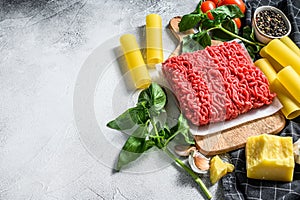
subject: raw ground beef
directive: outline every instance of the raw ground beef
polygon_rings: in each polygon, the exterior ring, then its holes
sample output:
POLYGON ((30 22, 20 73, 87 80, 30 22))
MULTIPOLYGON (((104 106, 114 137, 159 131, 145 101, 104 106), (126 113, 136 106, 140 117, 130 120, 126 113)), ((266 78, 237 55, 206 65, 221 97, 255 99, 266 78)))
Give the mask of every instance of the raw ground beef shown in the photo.
POLYGON ((179 56, 172 57, 168 59, 163 63, 162 68, 164 74, 170 86, 177 98, 179 102, 181 110, 189 121, 196 125, 205 125, 211 122, 216 122, 228 120, 235 118, 240 114, 245 113, 254 108, 258 108, 264 105, 271 104, 275 94, 270 92, 268 80, 265 76, 253 63, 243 46, 234 40, 233 42, 225 42, 217 46, 213 46, 191 53, 185 53, 179 56))

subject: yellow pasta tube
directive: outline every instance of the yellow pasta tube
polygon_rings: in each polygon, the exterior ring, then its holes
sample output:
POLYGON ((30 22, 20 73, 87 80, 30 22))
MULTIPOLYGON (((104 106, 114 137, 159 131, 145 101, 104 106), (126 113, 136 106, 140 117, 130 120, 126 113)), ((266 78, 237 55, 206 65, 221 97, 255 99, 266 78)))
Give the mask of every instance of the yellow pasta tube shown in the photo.
POLYGON ((277 75, 276 72, 270 62, 265 58, 260 58, 262 59, 259 59, 254 63, 255 65, 256 66, 263 72, 269 81, 270 84, 275 80, 277 75))
POLYGON ((277 62, 277 61, 267 54, 266 50, 265 52, 266 47, 264 47, 260 50, 259 54, 262 55, 260 56, 267 59, 272 66, 275 71, 278 72, 284 67, 277 62))
POLYGON ((122 47, 124 53, 128 68, 130 72, 131 76, 136 88, 145 88, 149 86, 151 82, 151 79, 149 74, 145 63, 138 45, 135 36, 131 34, 125 34, 120 37, 121 48, 122 47))
POLYGON ((270 86, 270 89, 277 94, 277 97, 283 106, 281 110, 284 116, 288 119, 293 119, 299 116, 300 114, 300 106, 299 104, 284 87, 280 82, 278 79, 275 79, 270 86))
POLYGON ((278 39, 274 39, 271 41, 264 47, 265 49, 264 51, 270 56, 284 67, 288 66, 292 66, 297 73, 300 74, 300 57, 282 42, 278 39))
POLYGON ((147 56, 147 63, 149 67, 153 67, 156 65, 155 64, 163 62, 163 54, 162 35, 162 21, 161 17, 157 14, 150 14, 146 16, 146 36, 147 56))
POLYGON ((300 56, 300 50, 298 46, 287 36, 280 38, 280 42, 281 41, 293 51, 299 56, 300 56))
POLYGON ((298 102, 300 102, 300 81, 300 76, 296 72, 291 66, 288 66, 284 68, 277 74, 278 81, 279 80, 281 83, 298 102))

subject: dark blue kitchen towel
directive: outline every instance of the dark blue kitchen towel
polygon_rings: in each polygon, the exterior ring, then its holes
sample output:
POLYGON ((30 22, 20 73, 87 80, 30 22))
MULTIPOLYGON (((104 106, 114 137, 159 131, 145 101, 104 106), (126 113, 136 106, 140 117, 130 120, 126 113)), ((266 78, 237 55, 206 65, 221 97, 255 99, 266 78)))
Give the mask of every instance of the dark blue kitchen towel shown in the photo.
MULTIPOLYGON (((222 183, 224 190, 224 195, 226 200, 242 200, 246 199, 261 200, 295 200, 300 199, 300 165, 296 164, 294 172, 294 180, 291 182, 282 182, 247 179, 246 170, 245 149, 243 148, 230 153, 232 162, 235 166, 235 171, 226 175, 226 176, 222 178, 222 183)), ((291 22, 292 26, 292 31, 289 37, 300 47, 300 0, 247 0, 245 1, 247 8, 244 21, 245 25, 251 25, 251 19, 254 11, 258 6, 267 5, 272 5, 282 10, 287 16, 291 22)), ((300 137, 300 116, 296 119, 291 121, 287 119, 286 125, 279 135, 284 136, 292 136, 295 143, 300 137)))

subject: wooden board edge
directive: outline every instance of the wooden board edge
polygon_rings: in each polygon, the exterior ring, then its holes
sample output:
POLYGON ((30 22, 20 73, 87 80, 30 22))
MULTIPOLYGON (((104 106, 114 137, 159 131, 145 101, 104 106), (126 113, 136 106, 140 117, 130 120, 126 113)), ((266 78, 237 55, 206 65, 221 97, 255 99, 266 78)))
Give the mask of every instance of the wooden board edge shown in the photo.
POLYGON ((285 118, 280 111, 272 115, 259 119, 244 123, 238 126, 227 129, 219 133, 214 134, 206 136, 195 136, 195 144, 199 151, 205 155, 211 156, 213 155, 220 154, 235 150, 244 147, 246 143, 247 138, 250 136, 257 135, 265 133, 270 134, 278 134, 285 126, 286 122, 285 118), (234 135, 234 131, 242 131, 249 127, 259 125, 265 121, 267 122, 266 126, 272 127, 272 119, 276 119, 275 127, 271 128, 269 132, 255 132, 247 134, 242 134, 234 135), (223 146, 218 143, 226 144, 226 139, 231 137, 235 137, 239 142, 230 142, 232 140, 228 140, 230 144, 224 145, 223 146), (218 142, 211 142, 215 140, 218 140, 218 142), (212 143, 212 146, 208 146, 208 144, 212 143))

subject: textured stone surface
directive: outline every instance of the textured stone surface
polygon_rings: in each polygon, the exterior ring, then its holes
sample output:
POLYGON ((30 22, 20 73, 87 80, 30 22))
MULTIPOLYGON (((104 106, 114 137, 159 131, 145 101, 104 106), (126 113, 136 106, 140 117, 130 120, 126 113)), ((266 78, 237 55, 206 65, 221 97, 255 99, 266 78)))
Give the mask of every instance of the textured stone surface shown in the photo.
MULTIPOLYGON (((0 199, 45 199, 49 200, 60 199, 117 199, 202 199, 203 195, 189 176, 175 165, 170 165, 162 169, 149 173, 112 173, 112 169, 97 161, 86 149, 82 143, 74 120, 73 109, 73 95, 77 76, 83 63, 96 47, 113 36, 144 25, 145 16, 150 13, 157 13, 161 15, 165 26, 173 16, 181 15, 193 10, 198 1, 192 0, 153 0, 149 1, 137 0, 126 1, 66 0, 39 0, 35 1, 23 0, 1 0, 0 5, 0 116, 0 199)), ((213 198, 220 199, 221 192, 217 185, 209 185, 208 178, 203 177, 212 192, 218 194, 213 198)))

